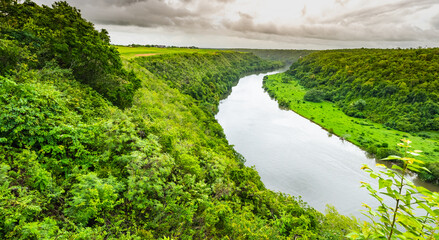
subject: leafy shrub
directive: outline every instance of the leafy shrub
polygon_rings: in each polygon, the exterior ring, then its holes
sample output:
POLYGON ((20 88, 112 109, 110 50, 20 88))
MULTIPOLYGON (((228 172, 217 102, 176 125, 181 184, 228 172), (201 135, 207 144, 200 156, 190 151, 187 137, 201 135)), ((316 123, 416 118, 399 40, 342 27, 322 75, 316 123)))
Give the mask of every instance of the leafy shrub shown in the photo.
POLYGON ((324 92, 320 90, 316 89, 311 89, 307 91, 304 96, 304 100, 312 102, 321 102, 324 98, 324 92))
POLYGON ((410 150, 410 140, 402 139, 403 142, 398 145, 404 153, 403 157, 397 156, 390 156, 382 160, 398 161, 402 164, 402 168, 396 164, 391 167, 396 171, 389 169, 383 164, 377 164, 377 166, 385 169, 378 172, 365 165, 361 168, 369 173, 372 178, 378 180, 378 190, 374 189, 370 183, 362 182, 362 187, 366 188, 372 197, 379 201, 379 208, 373 209, 366 204, 363 205, 366 208, 365 215, 369 218, 371 223, 365 223, 360 231, 353 231, 347 236, 351 239, 437 239, 439 236, 438 232, 439 228, 439 211, 437 208, 439 201, 439 195, 424 188, 425 187, 415 186, 405 175, 409 170, 415 172, 426 171, 422 161, 415 159, 410 156, 417 155, 420 151, 414 150, 410 150), (384 200, 383 196, 391 198, 393 206, 389 206, 384 200), (420 214, 414 212, 414 208, 420 208, 424 211, 420 214))
POLYGON ((0 76, 8 74, 12 70, 16 70, 21 63, 30 63, 32 64, 30 52, 26 49, 19 46, 17 41, 8 40, 4 39, 0 39, 0 76))
POLYGON ((65 213, 72 217, 79 225, 85 226, 89 220, 99 217, 98 221, 103 220, 108 217, 109 212, 113 210, 118 205, 124 201, 119 198, 119 192, 123 190, 124 186, 112 177, 104 179, 99 178, 95 173, 92 172, 85 175, 77 176, 78 183, 73 185, 71 193, 72 197, 67 202, 68 208, 66 208, 65 213))

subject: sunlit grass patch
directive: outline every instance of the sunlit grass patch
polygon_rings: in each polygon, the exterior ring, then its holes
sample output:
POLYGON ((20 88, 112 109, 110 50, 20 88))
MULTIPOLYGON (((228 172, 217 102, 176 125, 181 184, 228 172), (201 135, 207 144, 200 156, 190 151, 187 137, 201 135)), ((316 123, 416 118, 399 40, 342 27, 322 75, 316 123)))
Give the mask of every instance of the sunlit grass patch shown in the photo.
POLYGON ((179 48, 169 48, 147 47, 136 47, 120 46, 116 46, 117 49, 123 58, 129 59, 137 57, 146 56, 151 56, 161 54, 165 54, 188 53, 205 53, 214 54, 221 50, 209 49, 201 49, 179 48))

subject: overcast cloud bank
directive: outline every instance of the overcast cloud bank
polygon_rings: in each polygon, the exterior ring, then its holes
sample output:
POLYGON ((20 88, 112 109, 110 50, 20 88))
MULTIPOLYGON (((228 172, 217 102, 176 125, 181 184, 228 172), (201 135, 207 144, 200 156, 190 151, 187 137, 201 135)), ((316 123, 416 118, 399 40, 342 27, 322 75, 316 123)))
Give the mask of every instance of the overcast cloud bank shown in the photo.
MULTIPOLYGON (((121 0, 67 0, 70 4, 80 9, 84 17, 94 23, 100 28, 107 28, 114 44, 138 43, 142 44, 195 45, 202 47, 240 47, 273 48, 315 48, 320 49, 329 48, 372 47, 437 47, 439 36, 439 1, 435 0, 308 0, 285 1, 280 0, 121 0)), ((53 0, 36 0, 40 4, 50 5, 53 0)))

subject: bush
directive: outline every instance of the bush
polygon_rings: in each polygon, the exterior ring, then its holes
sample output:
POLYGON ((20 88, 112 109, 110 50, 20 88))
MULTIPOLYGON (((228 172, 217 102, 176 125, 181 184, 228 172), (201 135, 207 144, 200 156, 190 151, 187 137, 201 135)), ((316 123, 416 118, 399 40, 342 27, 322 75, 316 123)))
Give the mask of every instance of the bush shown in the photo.
POLYGON ((321 102, 324 98, 325 95, 323 91, 321 90, 314 89, 310 89, 310 90, 306 92, 304 96, 304 100, 312 102, 321 102))
POLYGON ((101 218, 107 216, 108 212, 114 209, 119 204, 123 202, 123 200, 119 200, 118 192, 123 189, 123 185, 119 183, 113 178, 101 179, 93 172, 78 177, 79 183, 73 185, 72 194, 73 195, 68 201, 69 208, 66 209, 66 214, 73 217, 77 223, 83 226, 86 225, 89 220, 99 216, 101 218))
POLYGON ((15 68, 22 62, 29 62, 30 56, 30 54, 28 50, 23 48, 19 46, 17 41, 6 40, 4 39, 0 39, 0 75, 5 75, 15 68))

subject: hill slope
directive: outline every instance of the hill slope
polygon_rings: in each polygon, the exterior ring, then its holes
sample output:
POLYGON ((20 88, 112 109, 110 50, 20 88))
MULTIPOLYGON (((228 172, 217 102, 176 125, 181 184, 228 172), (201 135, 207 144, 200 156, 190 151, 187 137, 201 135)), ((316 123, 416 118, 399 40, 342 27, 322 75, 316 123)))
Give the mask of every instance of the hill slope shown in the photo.
POLYGON ((438 79, 439 73, 439 49, 384 50, 376 49, 360 49, 356 50, 342 50, 324 51, 313 53, 291 67, 289 73, 297 78, 304 87, 320 90, 323 98, 337 103, 348 115, 367 118, 398 130, 414 132, 424 130, 439 130, 439 83, 438 79), (357 104, 360 99, 365 100, 361 105, 357 104))

